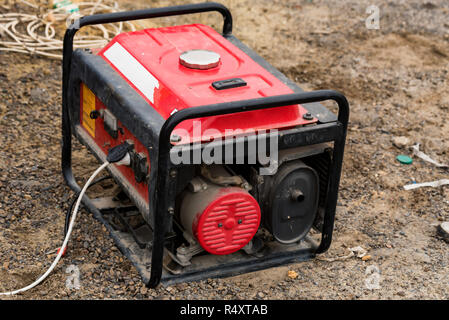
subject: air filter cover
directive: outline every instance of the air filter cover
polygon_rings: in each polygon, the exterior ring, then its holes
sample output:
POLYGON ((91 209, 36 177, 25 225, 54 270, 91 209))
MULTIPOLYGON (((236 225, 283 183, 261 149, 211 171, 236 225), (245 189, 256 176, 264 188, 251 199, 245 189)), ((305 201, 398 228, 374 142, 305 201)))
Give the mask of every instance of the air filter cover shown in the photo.
POLYGON ((221 188, 202 213, 196 216, 192 227, 193 233, 203 248, 210 253, 218 255, 226 255, 237 251, 246 245, 254 236, 258 229, 260 222, 260 208, 256 200, 247 192, 240 188, 232 187, 221 188))

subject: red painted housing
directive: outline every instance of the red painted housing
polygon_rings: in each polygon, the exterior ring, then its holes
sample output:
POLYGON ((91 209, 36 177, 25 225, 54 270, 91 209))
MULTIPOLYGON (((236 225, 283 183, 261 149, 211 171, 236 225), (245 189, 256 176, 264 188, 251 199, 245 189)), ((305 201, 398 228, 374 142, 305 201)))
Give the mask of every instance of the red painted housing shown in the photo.
MULTIPOLYGON (((165 120, 174 112, 184 109, 203 105, 264 97, 292 93, 291 89, 254 61, 246 54, 210 27, 199 24, 150 29, 120 34, 97 54, 109 63, 165 120), (196 70, 180 65, 179 58, 181 53, 196 49, 212 50, 220 55, 221 60, 217 67, 207 70, 196 70), (213 82, 230 79, 240 78, 247 82, 246 86, 221 90, 217 90, 212 86, 213 82)), ((192 120, 184 121, 175 129, 181 138, 178 144, 226 136, 226 130, 240 130, 244 131, 280 129, 313 123, 317 120, 304 120, 303 115, 308 112, 300 104, 281 108, 268 109, 199 119, 200 126, 192 120), (202 135, 208 130, 207 137, 202 135)), ((104 130, 104 121, 100 118, 93 120, 95 124, 93 129, 83 122, 83 117, 89 118, 88 113, 83 114, 83 90, 81 90, 81 124, 102 151, 107 155, 107 150, 127 140, 133 140, 137 152, 142 152, 149 159, 148 152, 138 140, 118 121, 118 125, 124 132, 114 139, 104 130)), ((145 182, 137 183, 131 168, 121 166, 119 169, 125 178, 146 203, 148 203, 148 187, 145 182)), ((107 107, 95 96, 94 109, 99 110, 107 107)))
MULTIPOLYGON (((242 51, 210 27, 199 24, 150 29, 120 34, 98 53, 102 57, 166 119, 174 112, 187 108, 210 104, 250 99, 292 93, 291 89, 254 61, 242 51), (196 70, 181 65, 178 58, 182 52, 198 49, 214 51, 220 55, 221 61, 218 66, 208 70, 196 70), (247 82, 246 86, 218 91, 212 87, 213 82, 232 78, 240 78, 247 82)), ((261 110, 201 119, 201 137, 206 129, 214 129, 215 133, 209 134, 202 139, 207 141, 209 137, 225 136, 225 129, 260 130, 278 129, 313 123, 317 120, 304 120, 303 115, 307 112, 300 104, 281 108, 261 110)), ((182 139, 180 144, 199 139, 193 128, 193 119, 180 124, 177 128, 186 130, 178 132, 182 139)))

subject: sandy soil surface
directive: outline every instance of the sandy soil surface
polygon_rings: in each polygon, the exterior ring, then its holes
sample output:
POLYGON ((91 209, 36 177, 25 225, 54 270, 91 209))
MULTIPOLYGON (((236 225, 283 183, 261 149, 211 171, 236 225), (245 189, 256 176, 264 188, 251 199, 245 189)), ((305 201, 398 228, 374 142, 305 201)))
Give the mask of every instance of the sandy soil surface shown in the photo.
MULTIPOLYGON (((352 107, 333 244, 329 251, 316 260, 228 278, 181 284, 154 290, 146 289, 133 266, 119 252, 103 226, 83 210, 76 225, 67 255, 48 279, 40 286, 14 299, 270 299, 449 299, 449 245, 437 235, 436 225, 449 219, 449 186, 404 191, 403 184, 448 178, 448 172, 415 158, 412 165, 402 165, 395 159, 398 154, 412 154, 408 147, 419 141, 422 150, 441 162, 449 163, 449 2, 442 0, 417 1, 353 0, 243 1, 219 1, 230 7, 235 19, 234 34, 305 89, 338 89, 346 95, 352 107), (66 288, 67 267, 73 264, 80 268, 81 286, 79 290, 66 288), (373 4, 380 8, 380 29, 366 29, 367 7, 373 4), (332 262, 326 260, 346 255, 350 247, 361 246, 367 250, 370 260, 353 257, 332 262), (395 146, 393 139, 405 136, 409 141, 406 146, 395 146), (379 279, 378 289, 368 289, 365 283, 379 279), (288 271, 296 271, 296 279, 288 278, 288 271)), ((61 66, 59 61, 0 51, 0 292, 30 284, 49 266, 62 239, 64 216, 72 193, 63 181, 60 169, 61 66)), ((75 169, 83 183, 98 164, 81 146, 76 145, 75 169)), ((183 19, 169 18, 141 25, 148 26, 200 22, 220 28, 221 22, 219 15, 202 15, 183 19)), ((132 9, 191 1, 119 1, 121 8, 132 9)))

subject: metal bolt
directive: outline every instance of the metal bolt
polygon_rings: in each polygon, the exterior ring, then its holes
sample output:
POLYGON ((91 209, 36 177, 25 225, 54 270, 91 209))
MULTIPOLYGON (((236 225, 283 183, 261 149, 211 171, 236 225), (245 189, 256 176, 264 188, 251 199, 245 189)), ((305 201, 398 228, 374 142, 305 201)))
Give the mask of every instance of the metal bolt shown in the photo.
POLYGON ((222 223, 218 223, 218 227, 220 228, 224 225, 222 223))
POLYGON ((173 134, 172 136, 171 134, 170 141, 173 142, 177 142, 181 141, 181 137, 179 135, 173 134))
POLYGON ((239 219, 238 222, 238 224, 242 224, 242 219, 239 219))
POLYGON ((177 175, 177 171, 174 169, 173 168, 170 172, 170 176, 173 178, 175 178, 177 175))
POLYGON ((304 201, 305 197, 305 196, 301 190, 292 190, 291 193, 291 199, 294 201, 300 202, 304 201))
POLYGON ((308 120, 313 120, 313 117, 311 113, 309 112, 308 112, 303 115, 303 119, 308 120))
POLYGON ((171 207, 168 208, 168 213, 171 215, 175 214, 174 213, 174 209, 171 207))

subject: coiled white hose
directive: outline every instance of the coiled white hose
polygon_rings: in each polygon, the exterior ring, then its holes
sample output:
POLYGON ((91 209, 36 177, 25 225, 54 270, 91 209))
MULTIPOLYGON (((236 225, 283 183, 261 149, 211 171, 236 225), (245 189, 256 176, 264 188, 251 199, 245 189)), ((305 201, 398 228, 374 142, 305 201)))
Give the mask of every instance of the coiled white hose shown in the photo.
MULTIPOLYGON (((88 2, 76 3, 79 8, 79 12, 72 14, 66 13, 63 8, 51 9, 41 16, 22 13, 8 13, 0 14, 0 51, 6 51, 24 53, 49 57, 49 58, 62 59, 62 55, 63 41, 56 38, 55 23, 65 22, 84 15, 91 15, 97 13, 116 12, 120 11, 117 2, 113 2, 113 5, 104 4, 102 0, 95 2, 88 2), (19 28, 27 31, 20 32, 19 28), (5 35, 8 39, 4 40, 5 35)), ((130 32, 136 30, 133 24, 129 22, 121 22, 113 24, 99 25, 92 26, 101 31, 102 36, 89 35, 76 37, 74 41, 74 48, 90 48, 103 47, 115 36, 123 32, 125 23, 130 32)))
POLYGON ((46 279, 47 277, 54 269, 64 253, 72 231, 74 225, 81 201, 85 193, 89 186, 97 175, 105 168, 110 164, 106 161, 93 173, 84 186, 79 195, 76 203, 74 209, 72 216, 66 236, 62 245, 55 259, 52 264, 44 274, 33 283, 23 288, 8 292, 1 292, 0 296, 8 296, 17 294, 32 289, 46 279))

